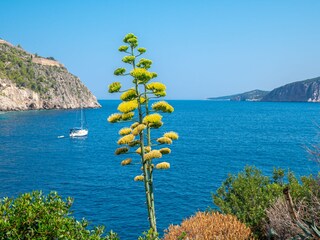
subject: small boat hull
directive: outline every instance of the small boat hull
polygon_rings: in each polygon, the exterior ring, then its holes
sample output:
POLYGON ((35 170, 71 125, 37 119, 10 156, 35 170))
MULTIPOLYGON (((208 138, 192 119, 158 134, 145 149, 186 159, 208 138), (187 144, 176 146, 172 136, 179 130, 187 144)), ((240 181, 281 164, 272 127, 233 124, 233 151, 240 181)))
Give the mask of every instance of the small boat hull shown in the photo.
POLYGON ((88 135, 88 130, 86 129, 71 129, 70 132, 69 136, 73 138, 76 137, 83 137, 88 135))

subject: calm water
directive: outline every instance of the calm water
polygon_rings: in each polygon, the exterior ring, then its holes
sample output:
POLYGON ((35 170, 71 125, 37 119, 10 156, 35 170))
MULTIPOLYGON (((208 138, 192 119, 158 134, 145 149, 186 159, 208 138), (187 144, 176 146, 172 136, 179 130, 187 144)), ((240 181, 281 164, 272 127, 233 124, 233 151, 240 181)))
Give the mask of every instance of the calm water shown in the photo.
MULTIPOLYGON (((244 102, 181 101, 169 101, 175 108, 175 112, 164 117, 165 126, 153 136, 165 131, 174 130, 180 134, 180 139, 171 146, 172 153, 162 159, 171 162, 171 169, 167 171, 155 171, 155 195, 158 226, 161 231, 173 223, 178 223, 198 210, 205 210, 208 206, 213 207, 211 195, 226 177, 228 173, 235 173, 243 169, 244 165, 255 165, 263 170, 264 174, 270 174, 275 166, 293 170, 299 175, 315 173, 320 169, 317 165, 309 161, 304 146, 319 140, 317 124, 320 120, 320 105, 313 103, 266 103, 244 102)), ((71 196, 75 198, 73 209, 77 218, 85 217, 95 225, 102 224, 118 233, 122 239, 136 239, 148 226, 143 183, 133 182, 133 177, 141 172, 138 166, 120 167, 122 158, 114 155, 118 130, 126 124, 108 124, 106 117, 116 110, 118 101, 101 101, 103 108, 99 109, 85 110, 90 131, 88 138, 80 141, 67 138, 57 139, 61 135, 68 136, 68 129, 75 124, 76 110, 62 111, 36 111, 0 114, 0 197, 17 195, 34 190, 57 191, 64 197, 71 196)))

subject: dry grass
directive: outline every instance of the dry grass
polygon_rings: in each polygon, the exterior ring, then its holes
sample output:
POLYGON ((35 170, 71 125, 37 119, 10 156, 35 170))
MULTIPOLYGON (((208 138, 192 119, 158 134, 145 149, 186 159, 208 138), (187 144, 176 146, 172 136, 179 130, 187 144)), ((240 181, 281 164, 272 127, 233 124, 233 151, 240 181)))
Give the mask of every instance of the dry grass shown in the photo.
MULTIPOLYGON (((269 222, 266 226, 268 232, 271 228, 277 235, 272 238, 274 239, 290 239, 304 232, 295 224, 290 216, 287 206, 283 198, 279 198, 267 211, 267 215, 269 222)), ((296 203, 295 205, 295 209, 297 217, 300 221, 303 220, 315 221, 316 225, 320 226, 320 199, 315 195, 311 196, 311 201, 307 201, 303 200, 296 203)))
POLYGON ((185 220, 179 225, 171 225, 164 236, 163 240, 175 240, 179 239, 192 240, 216 240, 214 239, 225 240, 236 239, 238 240, 253 239, 252 236, 251 230, 242 223, 238 221, 236 217, 231 215, 224 215, 216 212, 212 213, 197 212, 195 216, 189 217, 191 218, 185 220), (183 239, 182 236, 186 236, 183 239))

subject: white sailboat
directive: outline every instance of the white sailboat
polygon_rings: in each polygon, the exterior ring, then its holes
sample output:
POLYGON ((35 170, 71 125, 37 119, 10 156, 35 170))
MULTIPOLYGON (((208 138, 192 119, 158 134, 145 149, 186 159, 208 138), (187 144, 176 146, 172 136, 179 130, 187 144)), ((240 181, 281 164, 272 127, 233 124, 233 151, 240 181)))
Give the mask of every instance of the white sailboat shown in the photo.
POLYGON ((80 137, 84 137, 88 135, 88 130, 86 124, 86 120, 84 111, 82 107, 81 106, 80 113, 80 127, 75 127, 71 129, 70 130, 69 136, 72 138, 80 137))

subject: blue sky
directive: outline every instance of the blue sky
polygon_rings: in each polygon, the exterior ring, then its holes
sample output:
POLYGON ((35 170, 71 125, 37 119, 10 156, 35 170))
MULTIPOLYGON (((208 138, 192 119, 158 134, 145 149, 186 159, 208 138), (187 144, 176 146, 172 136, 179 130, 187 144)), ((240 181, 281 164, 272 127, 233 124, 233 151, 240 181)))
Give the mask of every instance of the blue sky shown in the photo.
POLYGON ((66 66, 70 72, 78 76, 99 99, 115 98, 107 93, 107 85, 120 79, 113 75, 114 68, 123 66, 121 59, 123 55, 117 51, 125 34, 131 32, 138 36, 140 45, 148 50, 145 56, 154 62, 151 70, 158 73, 158 81, 164 82, 168 87, 167 99, 204 99, 208 97, 233 94, 255 89, 270 90, 281 85, 291 82, 319 76, 320 36, 319 26, 320 20, 320 1, 297 1, 293 0, 273 1, 230 1, 226 0, 214 1, 163 0, 159 1, 151 0, 90 0, 86 1, 60 0, 51 1, 35 0, 24 1, 12 0, 1 0, 0 9, 0 37, 16 45, 20 44, 26 50, 46 57, 53 56, 66 66))

